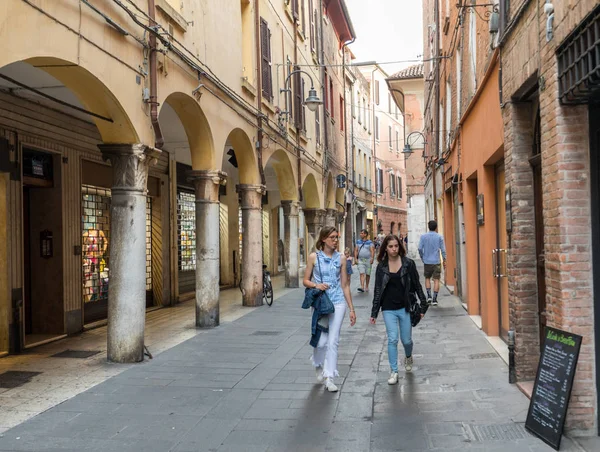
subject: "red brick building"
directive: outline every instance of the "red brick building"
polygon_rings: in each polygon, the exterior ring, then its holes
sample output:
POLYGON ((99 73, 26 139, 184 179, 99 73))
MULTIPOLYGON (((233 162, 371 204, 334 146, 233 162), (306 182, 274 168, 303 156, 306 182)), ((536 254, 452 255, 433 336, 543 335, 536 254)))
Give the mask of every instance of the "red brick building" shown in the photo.
POLYGON ((544 328, 550 326, 584 337, 566 422, 567 430, 581 434, 599 434, 598 396, 600 385, 600 281, 594 268, 600 267, 600 82, 600 60, 600 5, 594 0, 576 0, 571 2, 517 1, 500 0, 498 4, 457 4, 428 1, 424 2, 425 68, 425 131, 428 162, 427 181, 436 183, 425 191, 449 245, 446 281, 466 303, 470 314, 480 316, 483 332, 506 340, 510 330, 515 334, 515 367, 517 382, 525 393, 530 393, 539 361, 544 328))
POLYGON ((584 336, 567 418, 567 429, 598 433, 598 389, 600 385, 600 365, 598 341, 600 337, 600 284, 598 269, 600 262, 599 190, 600 114, 597 104, 600 99, 599 62, 596 55, 599 51, 600 6, 595 0, 580 0, 569 2, 554 2, 554 7, 539 14, 544 2, 521 1, 516 3, 500 2, 500 37, 502 77, 500 100, 503 112, 507 187, 510 187, 512 224, 508 265, 511 326, 516 332, 516 367, 518 381, 534 379, 539 358, 540 339, 545 324, 584 336))

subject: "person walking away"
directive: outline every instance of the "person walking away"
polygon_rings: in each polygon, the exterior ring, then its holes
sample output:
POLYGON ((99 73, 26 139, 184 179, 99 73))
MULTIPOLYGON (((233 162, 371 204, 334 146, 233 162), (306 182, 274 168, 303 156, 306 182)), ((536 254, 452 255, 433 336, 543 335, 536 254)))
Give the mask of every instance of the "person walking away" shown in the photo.
POLYGON ((429 232, 420 237, 418 249, 420 256, 424 264, 424 269, 425 283, 427 294, 427 302, 435 306, 439 305, 437 301, 439 290, 442 265, 446 269, 446 250, 443 237, 437 233, 437 223, 434 219, 428 222, 429 232), (433 293, 433 299, 431 295, 431 278, 434 282, 433 293), (440 254, 442 258, 440 263, 440 254))
POLYGON ((375 250, 374 243, 368 239, 368 232, 366 229, 362 229, 360 233, 360 238, 356 243, 354 254, 360 276, 360 286, 358 289, 359 292, 368 292, 371 270, 375 255, 375 250))
POLYGON ((342 324, 346 311, 346 304, 349 311, 350 325, 354 326, 356 322, 356 316, 351 295, 349 278, 345 269, 345 258, 337 251, 339 238, 338 230, 334 227, 329 226, 321 229, 316 245, 317 252, 310 253, 304 275, 303 284, 306 288, 314 288, 325 291, 333 304, 336 311, 328 315, 328 332, 321 333, 318 344, 313 351, 312 363, 315 368, 318 382, 324 382, 325 389, 330 392, 337 392, 338 388, 334 383, 334 378, 339 376, 337 368, 339 339, 342 324))
POLYGON ((352 270, 353 262, 353 258, 351 255, 350 248, 346 247, 348 248, 345 248, 344 253, 346 260, 346 272, 350 281, 351 281, 351 276, 353 273, 353 268, 352 270))
POLYGON ((398 383, 398 338, 400 338, 404 348, 405 356, 404 363, 406 372, 411 372, 413 365, 413 350, 411 313, 411 308, 416 302, 415 293, 420 301, 419 311, 422 319, 428 308, 414 261, 408 258, 401 240, 396 235, 388 235, 383 242, 378 257, 379 264, 376 271, 376 276, 374 294, 370 323, 375 324, 380 309, 382 310, 388 339, 388 356, 391 372, 388 382, 391 386, 398 383))

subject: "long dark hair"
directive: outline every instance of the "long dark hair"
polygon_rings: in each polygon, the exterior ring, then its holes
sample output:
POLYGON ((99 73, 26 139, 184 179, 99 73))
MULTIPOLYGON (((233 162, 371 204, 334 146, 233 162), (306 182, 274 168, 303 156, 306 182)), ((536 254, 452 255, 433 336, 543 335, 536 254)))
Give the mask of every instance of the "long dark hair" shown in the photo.
POLYGON ((388 258, 387 253, 387 247, 390 241, 397 240, 399 247, 399 255, 402 259, 402 257, 406 256, 406 251, 404 247, 402 242, 397 235, 393 234, 388 234, 384 239, 380 247, 378 257, 378 262, 382 262, 388 258))
POLYGON ((322 251, 324 247, 324 240, 327 239, 332 232, 338 232, 337 228, 336 228, 332 226, 324 226, 320 231, 318 239, 315 245, 315 248, 322 251))

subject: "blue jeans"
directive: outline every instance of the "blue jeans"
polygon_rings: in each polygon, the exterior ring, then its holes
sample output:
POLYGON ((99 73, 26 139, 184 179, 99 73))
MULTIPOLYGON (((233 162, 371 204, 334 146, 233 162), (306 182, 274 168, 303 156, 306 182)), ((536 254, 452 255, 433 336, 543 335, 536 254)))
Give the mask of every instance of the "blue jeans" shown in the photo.
POLYGON ((392 372, 398 372, 398 345, 399 333, 407 357, 412 356, 413 343, 412 340, 412 328, 410 314, 404 309, 398 310, 388 310, 382 311, 388 338, 388 356, 391 369, 392 372))

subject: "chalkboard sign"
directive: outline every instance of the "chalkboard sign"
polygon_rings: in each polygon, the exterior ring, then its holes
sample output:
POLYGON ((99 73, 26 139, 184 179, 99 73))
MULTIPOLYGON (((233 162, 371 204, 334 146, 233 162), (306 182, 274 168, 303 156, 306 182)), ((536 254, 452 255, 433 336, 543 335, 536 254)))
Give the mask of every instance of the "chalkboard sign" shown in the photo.
POLYGON ((576 367, 582 340, 580 336, 546 326, 543 346, 525 426, 527 430, 536 435, 554 449, 559 450, 576 367))

